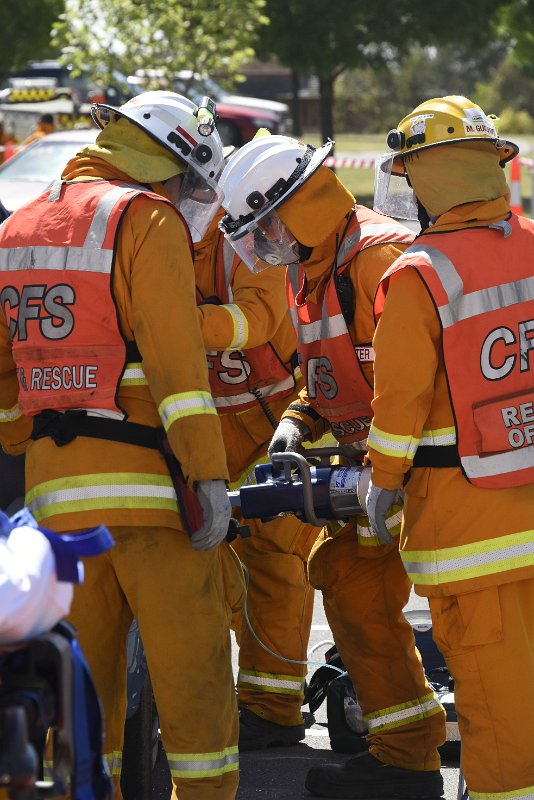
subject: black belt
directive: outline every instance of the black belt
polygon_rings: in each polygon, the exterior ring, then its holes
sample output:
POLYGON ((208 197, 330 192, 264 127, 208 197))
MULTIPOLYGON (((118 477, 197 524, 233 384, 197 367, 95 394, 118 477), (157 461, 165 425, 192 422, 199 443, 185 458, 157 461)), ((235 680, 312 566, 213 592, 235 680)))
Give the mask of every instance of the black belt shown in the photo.
POLYGON ((61 413, 50 410, 45 410, 34 417, 31 438, 35 440, 47 437, 51 437, 57 446, 62 446, 68 444, 78 436, 103 439, 131 444, 161 451, 165 435, 164 427, 153 427, 136 423, 93 416, 88 416, 84 410, 61 413))
POLYGON ((57 446, 63 446, 71 442, 78 436, 100 439, 135 445, 159 451, 165 460, 176 494, 180 512, 186 532, 190 535, 202 525, 203 515, 196 493, 188 487, 179 462, 172 451, 163 427, 153 427, 136 423, 92 416, 88 416, 85 410, 73 411, 62 413, 52 410, 45 410, 34 417, 31 438, 35 440, 50 437, 57 446))
POLYGON ((418 447, 413 462, 413 467, 431 467, 436 468, 461 467, 461 462, 456 445, 434 446, 436 445, 424 445, 418 447))

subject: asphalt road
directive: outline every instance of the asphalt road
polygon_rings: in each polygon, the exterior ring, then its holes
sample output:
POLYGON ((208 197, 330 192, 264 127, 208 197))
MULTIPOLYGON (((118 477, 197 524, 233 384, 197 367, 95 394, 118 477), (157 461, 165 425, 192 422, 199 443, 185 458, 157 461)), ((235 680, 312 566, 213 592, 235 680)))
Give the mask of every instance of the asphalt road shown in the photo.
MULTIPOLYGON (((305 776, 311 767, 326 762, 342 763, 348 756, 332 753, 327 730, 326 703, 323 704, 314 715, 308 713, 306 705, 303 709, 306 727, 306 740, 295 747, 273 748, 258 752, 243 753, 240 758, 240 785, 236 800, 311 800, 311 796, 304 787, 305 776)), ((313 622, 309 646, 310 651, 315 645, 324 642, 311 657, 313 661, 322 662, 324 653, 333 641, 324 612, 320 593, 316 593, 313 622)), ((154 780, 153 800, 169 800, 170 783, 164 759, 159 761, 155 771, 154 780)), ((457 800, 459 776, 458 762, 444 764, 442 770, 445 786, 444 797, 448 800, 457 800)), ((426 601, 413 595, 405 610, 426 608, 426 601)), ((234 641, 233 652, 233 665, 236 675, 238 649, 234 641)), ((308 679, 318 667, 314 665, 309 668, 308 679)))

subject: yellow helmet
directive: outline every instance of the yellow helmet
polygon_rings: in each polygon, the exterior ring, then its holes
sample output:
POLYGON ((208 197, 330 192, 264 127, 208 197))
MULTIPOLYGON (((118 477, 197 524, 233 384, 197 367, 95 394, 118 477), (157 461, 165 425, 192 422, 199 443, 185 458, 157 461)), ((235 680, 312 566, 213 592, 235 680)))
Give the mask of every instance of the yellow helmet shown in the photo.
POLYGON ((392 174, 404 175, 403 158, 407 155, 438 145, 467 141, 491 141, 498 151, 501 166, 520 152, 517 145, 498 137, 495 125, 497 118, 493 115, 486 115, 480 107, 463 96, 446 96, 427 100, 419 105, 399 123, 398 128, 390 131, 387 137, 387 146, 396 153, 393 159, 392 174))

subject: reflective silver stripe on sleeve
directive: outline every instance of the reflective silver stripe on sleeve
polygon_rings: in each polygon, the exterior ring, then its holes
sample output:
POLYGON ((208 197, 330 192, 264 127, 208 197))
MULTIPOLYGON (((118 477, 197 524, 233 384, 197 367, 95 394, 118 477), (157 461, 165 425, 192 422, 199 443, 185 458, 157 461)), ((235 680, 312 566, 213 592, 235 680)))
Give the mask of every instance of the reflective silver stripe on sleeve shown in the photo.
POLYGON ((22 416, 22 412, 17 403, 16 405, 8 409, 0 409, 0 423, 11 422, 18 419, 22 416))
POLYGON ((0 271, 12 271, 33 269, 54 270, 80 270, 98 273, 110 273, 113 259, 113 254, 111 250, 86 249, 79 247, 32 246, 28 247, 7 248, 0 250, 0 271))
POLYGON ((231 303, 220 306, 223 308, 231 315, 234 331, 233 337, 227 349, 230 350, 238 350, 247 344, 249 337, 249 329, 248 320, 246 316, 238 305, 231 303))
MULTIPOLYGON (((251 392, 245 392, 238 395, 221 396, 213 398, 216 408, 222 408, 236 406, 250 402, 257 399, 251 392)), ((261 394, 264 398, 268 398, 273 395, 286 390, 292 389, 295 382, 293 376, 289 377, 280 382, 266 386, 261 388, 261 394)))
POLYGON ((454 429, 449 431, 445 430, 427 431, 423 430, 422 435, 419 441, 419 446, 446 446, 456 444, 456 433, 454 429))
POLYGON ((209 392, 202 391, 188 392, 173 395, 164 399, 157 409, 164 426, 167 431, 174 421, 190 416, 202 414, 216 414, 215 405, 212 397, 209 392))

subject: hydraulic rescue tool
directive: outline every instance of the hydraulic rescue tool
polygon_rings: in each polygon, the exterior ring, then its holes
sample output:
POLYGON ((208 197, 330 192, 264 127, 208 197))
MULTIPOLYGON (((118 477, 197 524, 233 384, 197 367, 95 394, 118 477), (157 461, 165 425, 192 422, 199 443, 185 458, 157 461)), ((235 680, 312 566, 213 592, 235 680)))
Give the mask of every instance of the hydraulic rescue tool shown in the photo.
POLYGON ((344 466, 331 463, 331 458, 342 455, 336 446, 306 450, 304 455, 293 452, 273 453, 271 463, 257 465, 254 472, 256 483, 242 486, 239 490, 229 492, 228 496, 233 507, 240 507, 243 518, 267 520, 279 515, 290 513, 302 520, 318 527, 324 526, 328 520, 345 520, 365 512, 365 499, 370 478, 370 466, 344 466))

